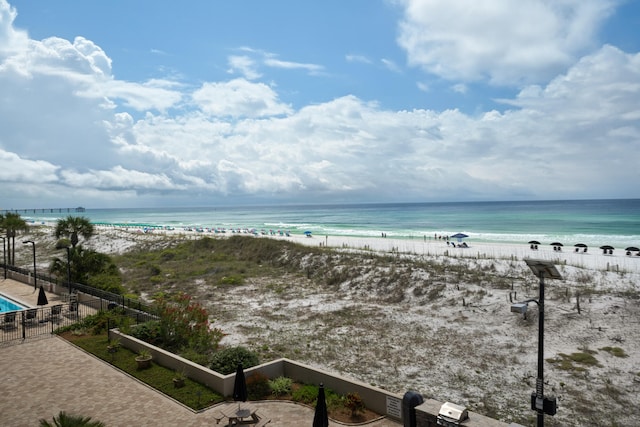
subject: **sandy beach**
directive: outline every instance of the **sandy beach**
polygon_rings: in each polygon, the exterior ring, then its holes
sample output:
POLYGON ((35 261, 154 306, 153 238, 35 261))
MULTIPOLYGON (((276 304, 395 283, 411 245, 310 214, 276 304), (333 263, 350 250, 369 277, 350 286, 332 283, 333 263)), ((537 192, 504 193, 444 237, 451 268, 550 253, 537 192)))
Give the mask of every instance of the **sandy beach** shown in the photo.
MULTIPOLYGON (((386 253, 395 253, 411 255, 477 259, 489 259, 513 261, 531 258, 551 261, 558 264, 602 271, 631 272, 636 273, 640 272, 640 256, 638 252, 627 253, 621 248, 616 248, 613 254, 605 254, 597 247, 576 250, 573 246, 566 246, 556 252, 553 247, 547 244, 538 245, 536 250, 532 250, 530 245, 525 242, 521 244, 474 242, 472 238, 462 240, 468 247, 460 247, 460 243, 454 239, 444 240, 429 236, 418 237, 411 239, 399 239, 383 237, 354 237, 348 236, 291 234, 287 235, 271 234, 259 234, 255 235, 245 232, 233 233, 229 230, 225 233, 201 232, 193 230, 175 229, 171 230, 122 227, 96 226, 101 233, 90 241, 90 245, 99 251, 107 253, 121 253, 144 240, 154 241, 158 236, 173 236, 179 239, 200 237, 223 238, 235 235, 241 235, 254 238, 270 238, 290 241, 308 246, 326 247, 344 249, 365 250, 386 253)), ((44 224, 43 228, 53 227, 53 224, 44 224)))
MULTIPOLYGON (((335 286, 323 286, 299 277, 283 277, 276 283, 253 279, 241 286, 225 288, 222 296, 202 283, 196 296, 208 308, 216 325, 227 333, 222 345, 245 345, 268 357, 285 356, 397 392, 416 390, 429 398, 454 402, 499 419, 527 424, 533 415, 528 402, 535 385, 537 352, 537 315, 535 303, 530 305, 528 318, 510 312, 510 303, 537 297, 537 279, 524 263, 524 257, 555 261, 564 280, 548 282, 545 306, 545 367, 546 393, 558 395, 559 413, 547 423, 552 426, 610 425, 612 412, 619 425, 632 425, 640 416, 640 309, 637 304, 640 279, 640 255, 627 255, 619 248, 610 256, 595 248, 577 254, 572 246, 556 252, 549 244, 532 251, 530 245, 486 244, 465 239, 469 247, 459 248, 440 240, 428 239, 357 238, 340 236, 260 235, 245 238, 269 238, 293 241, 304 245, 333 247, 347 253, 385 255, 382 265, 363 256, 361 273, 335 286), (589 366, 570 360, 576 354, 592 354, 597 362, 589 366), (445 280, 435 277, 429 266, 444 265, 445 280), (396 285, 390 276, 401 278, 396 285), (473 272, 489 273, 479 277, 473 272), (242 301, 241 310, 234 301, 242 301)), ((226 237, 232 235, 180 230, 149 231, 101 226, 87 245, 107 254, 123 253, 135 246, 162 247, 175 240, 226 237)), ((46 226, 39 230, 39 239, 49 239, 46 226)))

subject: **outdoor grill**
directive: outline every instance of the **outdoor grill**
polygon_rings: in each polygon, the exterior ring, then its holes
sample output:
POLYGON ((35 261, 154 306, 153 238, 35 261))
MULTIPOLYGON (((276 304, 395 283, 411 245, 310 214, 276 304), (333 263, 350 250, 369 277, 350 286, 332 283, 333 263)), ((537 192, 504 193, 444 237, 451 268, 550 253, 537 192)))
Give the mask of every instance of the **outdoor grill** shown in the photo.
POLYGON ((462 406, 453 403, 447 402, 441 406, 439 413, 437 417, 437 425, 440 426, 450 427, 461 426, 464 421, 468 419, 468 412, 466 408, 462 406))

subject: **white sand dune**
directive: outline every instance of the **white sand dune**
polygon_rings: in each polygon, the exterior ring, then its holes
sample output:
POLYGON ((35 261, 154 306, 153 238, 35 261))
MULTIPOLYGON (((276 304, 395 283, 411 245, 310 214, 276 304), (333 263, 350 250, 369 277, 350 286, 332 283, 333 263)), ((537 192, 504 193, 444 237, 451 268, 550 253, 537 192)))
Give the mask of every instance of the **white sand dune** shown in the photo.
MULTIPOLYGON (((537 353, 537 306, 531 303, 528 318, 510 312, 510 303, 538 297, 538 280, 524 264, 524 257, 555 261, 564 280, 548 280, 545 307, 545 393, 558 395, 558 414, 547 422, 552 426, 635 425, 640 418, 640 310, 638 288, 640 281, 640 256, 628 256, 619 250, 608 256, 594 248, 585 253, 575 253, 571 247, 559 252, 546 245, 533 252, 528 245, 476 243, 467 238, 468 248, 457 248, 435 240, 292 235, 248 237, 284 239, 311 246, 327 246, 349 251, 393 254, 398 258, 372 268, 363 257, 362 277, 356 275, 338 286, 323 286, 299 276, 281 278, 275 283, 251 279, 244 286, 227 287, 222 291, 202 285, 198 297, 207 306, 217 326, 227 333, 223 345, 246 345, 261 353, 263 357, 289 357, 401 393, 411 389, 441 401, 451 401, 496 418, 532 426, 535 414, 529 408, 530 393, 535 389, 537 353), (444 266, 462 266, 469 271, 489 271, 494 279, 480 282, 451 268, 445 281, 435 279, 427 264, 408 267, 402 265, 403 258, 434 261, 444 266), (411 279, 399 287, 380 280, 380 275, 394 276, 403 267, 411 279), (596 364, 585 364, 570 360, 573 355, 593 355, 596 364)), ((196 239, 204 235, 222 237, 217 235, 179 230, 147 233, 137 230, 100 227, 90 244, 101 252, 121 253, 134 246, 175 239, 196 239)))

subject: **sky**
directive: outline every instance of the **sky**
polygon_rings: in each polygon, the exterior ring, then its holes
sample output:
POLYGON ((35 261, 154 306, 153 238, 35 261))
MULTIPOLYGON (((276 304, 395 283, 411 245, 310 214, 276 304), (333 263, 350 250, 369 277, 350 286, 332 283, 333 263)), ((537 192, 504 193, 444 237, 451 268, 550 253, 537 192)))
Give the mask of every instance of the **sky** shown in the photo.
POLYGON ((326 0, 321 2, 236 0, 232 1, 195 0, 179 3, 160 0, 111 1, 0 0, 0 209, 76 207, 99 208, 293 204, 640 198, 640 2, 631 0, 326 0))

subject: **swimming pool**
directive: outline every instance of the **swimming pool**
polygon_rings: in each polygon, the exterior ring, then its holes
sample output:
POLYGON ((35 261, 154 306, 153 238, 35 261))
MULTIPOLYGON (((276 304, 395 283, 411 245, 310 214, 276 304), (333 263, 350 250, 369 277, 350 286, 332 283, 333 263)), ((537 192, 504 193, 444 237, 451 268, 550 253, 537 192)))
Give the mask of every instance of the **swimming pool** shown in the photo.
POLYGON ((16 302, 5 296, 0 294, 0 313, 18 310, 22 310, 26 308, 16 302))

